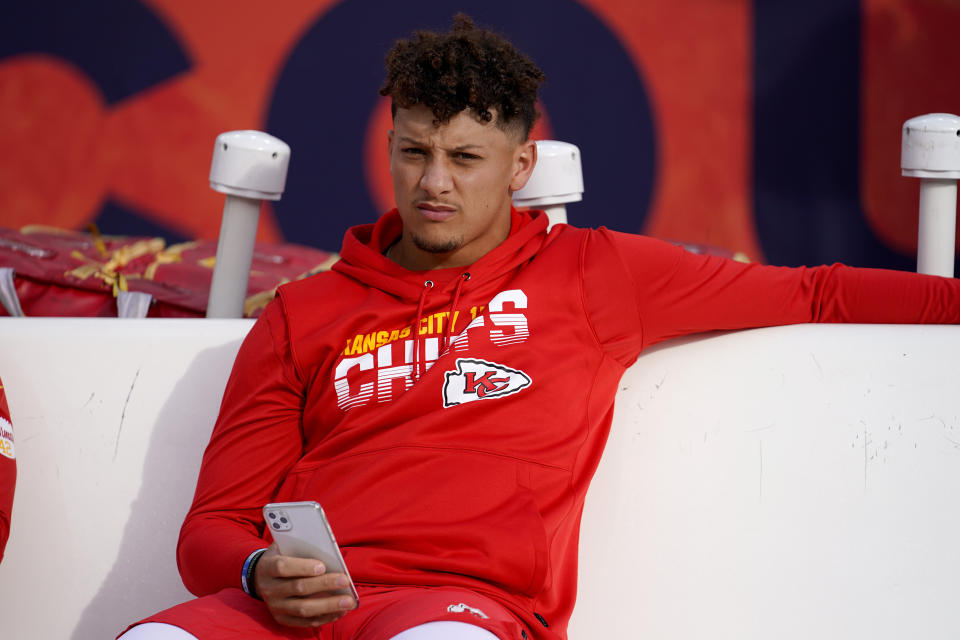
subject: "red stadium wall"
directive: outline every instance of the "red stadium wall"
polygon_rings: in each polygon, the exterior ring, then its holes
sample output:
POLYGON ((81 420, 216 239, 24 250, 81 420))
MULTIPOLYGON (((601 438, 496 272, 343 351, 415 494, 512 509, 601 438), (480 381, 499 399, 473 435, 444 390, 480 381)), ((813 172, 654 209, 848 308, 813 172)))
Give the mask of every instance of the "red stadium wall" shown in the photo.
MULTIPOLYGON (((899 127, 908 117, 935 111, 960 112, 960 84, 947 75, 960 22, 960 4, 946 0, 819 0, 802 3, 752 3, 745 0, 560 0, 524 3, 466 0, 458 5, 482 23, 503 31, 547 71, 538 135, 574 142, 584 151, 585 201, 569 208, 572 223, 612 227, 747 253, 751 258, 786 264, 845 261, 866 266, 909 267, 916 242, 917 182, 899 176, 899 127)), ((396 3, 355 0, 286 0, 267 9, 259 0, 151 1, 103 0, 89 3, 23 2, 0 11, 0 227, 42 224, 77 229, 95 220, 104 233, 157 234, 172 240, 217 236, 222 198, 206 185, 213 140, 220 131, 245 128, 266 129, 293 147, 288 194, 262 216, 259 240, 337 248, 344 229, 392 205, 383 151, 388 108, 377 96, 385 48, 416 26, 446 27, 453 5, 436 0, 396 3)))

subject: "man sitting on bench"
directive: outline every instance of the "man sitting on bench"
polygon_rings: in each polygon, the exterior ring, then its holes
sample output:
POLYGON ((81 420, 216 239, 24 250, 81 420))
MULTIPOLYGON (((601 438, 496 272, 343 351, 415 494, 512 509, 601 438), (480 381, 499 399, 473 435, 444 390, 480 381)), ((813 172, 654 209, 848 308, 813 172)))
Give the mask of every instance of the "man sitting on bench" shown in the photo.
MULTIPOLYGON (((511 195, 525 184, 536 163, 536 145, 529 139, 542 72, 507 41, 458 15, 450 33, 419 32, 390 50, 382 94, 392 99, 393 129, 387 136, 396 207, 374 223, 351 228, 333 270, 283 286, 249 333, 237 357, 201 468, 195 498, 182 528, 177 554, 184 583, 198 598, 153 616, 124 635, 125 640, 148 638, 482 638, 556 640, 564 637, 576 596, 578 532, 584 497, 606 441, 620 377, 646 347, 667 339, 703 331, 813 322, 943 323, 960 321, 960 281, 844 265, 787 269, 688 253, 675 245, 635 235, 557 225, 548 232, 545 214, 512 209, 511 195), (335 593, 346 579, 314 559, 281 556, 264 532, 263 504, 314 499, 324 506, 358 590, 360 602, 335 593)), ((601 100, 591 117, 605 118, 601 100)))

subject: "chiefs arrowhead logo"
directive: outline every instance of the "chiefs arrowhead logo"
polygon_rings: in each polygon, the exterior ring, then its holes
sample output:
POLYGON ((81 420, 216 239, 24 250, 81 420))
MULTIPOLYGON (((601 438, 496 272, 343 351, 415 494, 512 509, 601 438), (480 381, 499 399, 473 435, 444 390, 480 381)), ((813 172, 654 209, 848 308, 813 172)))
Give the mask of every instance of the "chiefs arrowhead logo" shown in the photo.
POLYGON ((521 371, 515 370, 499 364, 480 360, 461 358, 456 361, 457 371, 446 371, 445 376, 446 381, 443 389, 444 407, 450 407, 474 401, 501 397, 515 393, 529 386, 532 382, 531 378, 521 371))

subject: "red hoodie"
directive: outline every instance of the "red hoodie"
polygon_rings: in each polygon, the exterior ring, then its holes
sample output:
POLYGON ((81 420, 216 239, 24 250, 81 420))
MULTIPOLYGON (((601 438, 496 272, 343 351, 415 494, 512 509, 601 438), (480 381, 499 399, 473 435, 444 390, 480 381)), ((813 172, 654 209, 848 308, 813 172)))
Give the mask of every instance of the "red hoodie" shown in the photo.
POLYGON ((510 237, 470 267, 419 272, 403 269, 382 255, 402 230, 395 210, 375 223, 350 229, 334 271, 283 286, 245 340, 227 386, 220 415, 203 459, 195 500, 182 529, 177 557, 185 584, 197 595, 239 586, 241 566, 249 553, 264 546, 261 507, 269 501, 316 500, 325 507, 355 582, 374 585, 443 585, 469 588, 497 599, 521 617, 540 639, 564 638, 576 595, 578 531, 584 496, 608 435, 618 380, 645 347, 664 339, 700 331, 810 322, 957 322, 960 318, 960 281, 841 266, 796 269, 751 265, 690 253, 670 244, 639 236, 559 225, 548 234, 543 213, 513 213, 510 237))

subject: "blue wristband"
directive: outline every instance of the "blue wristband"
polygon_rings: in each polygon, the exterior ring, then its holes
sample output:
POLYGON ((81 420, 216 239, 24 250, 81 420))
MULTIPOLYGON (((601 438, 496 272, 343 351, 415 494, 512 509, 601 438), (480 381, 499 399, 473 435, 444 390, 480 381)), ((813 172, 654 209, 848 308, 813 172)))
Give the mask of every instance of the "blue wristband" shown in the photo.
POLYGON ((247 557, 243 565, 241 576, 241 584, 243 591, 252 597, 259 599, 253 580, 253 576, 257 563, 262 555, 266 551, 266 547, 254 551, 247 557))

